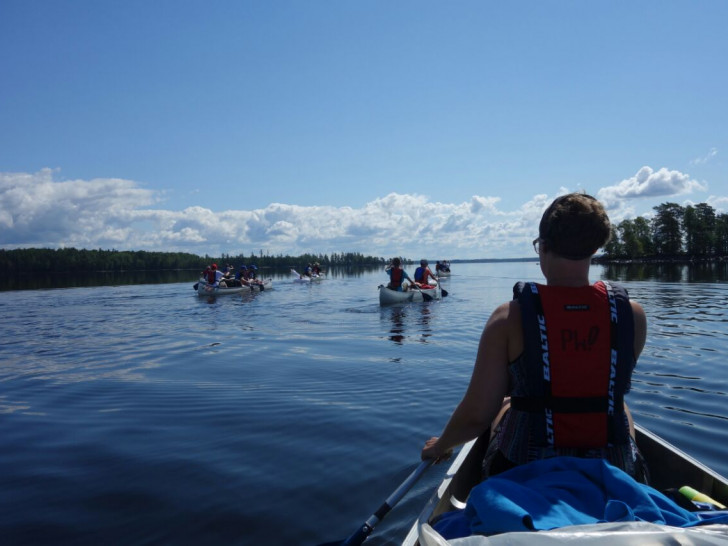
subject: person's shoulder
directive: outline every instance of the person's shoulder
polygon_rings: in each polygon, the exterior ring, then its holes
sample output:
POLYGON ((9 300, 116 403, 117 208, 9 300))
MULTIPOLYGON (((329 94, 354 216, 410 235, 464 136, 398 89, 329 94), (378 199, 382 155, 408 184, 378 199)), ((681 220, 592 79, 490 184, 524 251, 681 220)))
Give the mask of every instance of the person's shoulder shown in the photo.
POLYGON ((503 323, 504 324, 508 323, 514 313, 520 313, 520 308, 518 308, 518 303, 512 300, 512 301, 505 302, 496 307, 492 313, 488 321, 489 324, 503 323))
POLYGON ((645 314, 644 307, 643 309, 642 305, 634 300, 630 299, 629 303, 630 303, 632 309, 634 314, 639 314, 644 316, 645 314))

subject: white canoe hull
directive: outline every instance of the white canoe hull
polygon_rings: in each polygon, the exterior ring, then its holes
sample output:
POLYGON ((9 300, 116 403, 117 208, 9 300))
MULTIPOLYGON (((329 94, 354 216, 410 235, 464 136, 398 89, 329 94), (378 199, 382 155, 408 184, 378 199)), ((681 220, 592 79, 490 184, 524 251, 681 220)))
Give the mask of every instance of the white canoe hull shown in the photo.
POLYGON ((272 279, 264 279, 252 284, 248 285, 232 287, 223 287, 211 285, 202 279, 197 284, 197 291, 199 296, 209 296, 228 295, 246 293, 253 291, 258 291, 267 290, 272 288, 272 279))
POLYGON ((390 289, 384 286, 379 286, 379 297, 380 305, 386 305, 406 303, 413 301, 413 291, 405 291, 401 292, 390 289))
POLYGON ((294 283, 300 283, 302 284, 314 282, 319 282, 326 279, 326 275, 316 275, 308 276, 299 274, 296 270, 291 269, 291 276, 294 283))
POLYGON ((442 292, 439 285, 431 288, 423 289, 414 289, 410 287, 408 290, 402 292, 389 289, 383 285, 379 285, 379 297, 380 305, 388 305, 401 303, 414 302, 430 301, 434 299, 441 299, 442 292))

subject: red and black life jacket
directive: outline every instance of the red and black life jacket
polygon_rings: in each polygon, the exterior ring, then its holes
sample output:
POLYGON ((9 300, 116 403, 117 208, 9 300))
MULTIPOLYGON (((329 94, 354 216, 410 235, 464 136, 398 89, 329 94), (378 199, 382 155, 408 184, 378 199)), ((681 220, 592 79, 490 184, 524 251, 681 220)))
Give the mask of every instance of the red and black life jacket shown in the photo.
POLYGON ((216 281, 216 270, 212 269, 208 271, 207 278, 207 282, 210 284, 214 284, 216 281))
POLYGON ((517 411, 542 412, 544 423, 543 444, 557 447, 598 448, 622 444, 628 441, 623 409, 624 394, 629 390, 631 374, 634 367, 634 319, 626 290, 618 285, 600 281, 591 286, 574 288, 542 285, 534 283, 518 283, 514 288, 514 297, 520 304, 524 337, 524 354, 530 379, 524 381, 533 392, 512 398, 512 408, 517 411))
POLYGON ((390 271, 390 284, 393 289, 398 289, 402 285, 403 279, 403 270, 399 268, 392 268, 390 271))

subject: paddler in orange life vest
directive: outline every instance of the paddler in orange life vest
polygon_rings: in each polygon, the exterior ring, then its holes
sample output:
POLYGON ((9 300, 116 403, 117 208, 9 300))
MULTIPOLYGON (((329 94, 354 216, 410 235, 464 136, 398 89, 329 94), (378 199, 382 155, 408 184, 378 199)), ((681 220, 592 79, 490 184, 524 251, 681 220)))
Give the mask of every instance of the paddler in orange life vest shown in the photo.
POLYGON ((406 291, 408 287, 407 285, 402 286, 405 279, 411 284, 415 284, 401 267, 401 262, 400 258, 396 257, 391 260, 391 262, 385 268, 385 270, 388 274, 390 278, 390 282, 388 283, 387 288, 398 291, 406 291))
POLYGON ((435 286, 437 283, 437 278, 428 267, 428 262, 426 259, 422 259, 420 263, 420 267, 415 270, 414 277, 415 283, 420 287, 428 285, 428 279, 431 278, 435 281, 435 286))
POLYGON ((473 373, 466 392, 440 436, 427 440, 422 451, 422 459, 445 460, 454 447, 488 433, 492 423, 503 409, 505 415, 493 432, 491 453, 485 463, 488 475, 534 460, 563 455, 605 459, 639 480, 644 478, 644 467, 634 440, 634 428, 623 397, 629 391, 632 372, 646 340, 646 319, 643 307, 629 299, 625 288, 608 281, 589 282, 589 269, 592 256, 607 243, 610 233, 610 223, 604 208, 595 198, 583 193, 572 193, 556 198, 543 214, 534 244, 547 283, 517 283, 514 288, 514 299, 499 306, 490 316, 481 336, 473 373))

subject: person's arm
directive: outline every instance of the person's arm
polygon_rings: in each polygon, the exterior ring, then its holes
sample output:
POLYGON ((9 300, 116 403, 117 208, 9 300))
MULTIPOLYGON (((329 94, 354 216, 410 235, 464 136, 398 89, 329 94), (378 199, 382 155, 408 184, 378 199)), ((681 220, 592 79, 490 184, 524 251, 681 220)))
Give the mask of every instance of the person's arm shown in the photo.
POLYGON ((454 411, 440 437, 434 437, 426 442, 421 454, 422 459, 432 458, 438 461, 446 457, 452 449, 482 434, 496 416, 508 391, 508 369, 509 317, 512 303, 506 303, 497 308, 489 319, 481 336, 474 368, 466 393, 454 411))
MULTIPOLYGON (((634 359, 637 360, 641 353, 645 345, 646 341, 647 325, 646 316, 644 310, 640 304, 634 301, 630 300, 633 314, 634 326, 634 359)), ((625 401, 624 403, 624 409, 627 417, 630 434, 635 439, 634 422, 630 411, 625 401)))
POLYGON ((644 310, 640 304, 634 301, 630 300, 630 302, 632 309, 634 321, 634 357, 636 361, 641 353, 646 343, 647 325, 646 316, 644 310))

